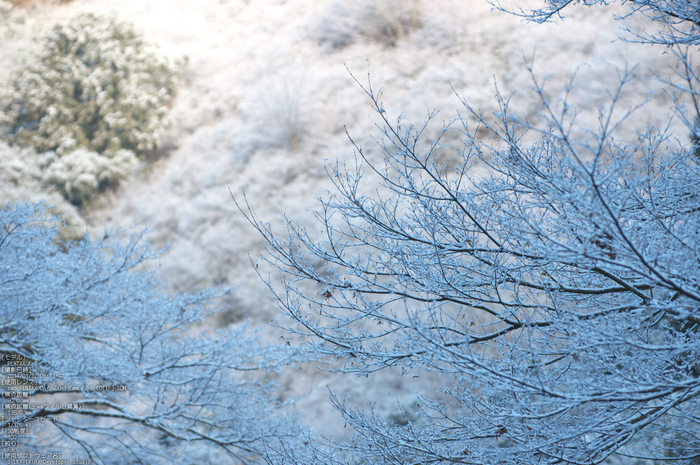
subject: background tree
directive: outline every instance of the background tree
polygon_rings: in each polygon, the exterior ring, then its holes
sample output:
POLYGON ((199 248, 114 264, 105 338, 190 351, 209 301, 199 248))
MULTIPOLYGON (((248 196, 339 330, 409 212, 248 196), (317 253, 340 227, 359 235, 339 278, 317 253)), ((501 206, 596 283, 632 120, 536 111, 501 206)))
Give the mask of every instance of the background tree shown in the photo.
MULTIPOLYGON (((40 38, 35 52, 27 56, 8 82, 0 91, 0 138, 12 146, 36 149, 37 155, 26 153, 23 160, 26 172, 38 171, 40 181, 45 187, 57 189, 68 201, 79 206, 87 204, 96 193, 130 176, 138 165, 138 160, 159 146, 161 133, 167 125, 166 115, 178 78, 178 70, 155 52, 129 24, 110 18, 86 13, 77 15, 65 24, 58 24, 40 38)), ((7 2, 0 0, 0 7, 4 12, 6 29, 12 25, 11 19, 17 16, 7 2)))
POLYGON ((0 135, 9 143, 35 147, 38 152, 55 151, 61 156, 81 147, 108 156, 121 150, 128 150, 140 156, 158 147, 160 134, 165 125, 165 115, 177 81, 177 70, 166 60, 157 55, 129 23, 92 14, 79 14, 65 24, 58 24, 40 39, 37 53, 26 58, 25 63, 14 75, 1 97, 0 107, 3 117, 0 135))
MULTIPOLYGON (((599 127, 582 129, 568 100, 551 98, 533 72, 535 90, 542 98, 542 124, 536 126, 510 111, 508 100, 498 96, 500 108, 495 121, 463 102, 470 117, 458 119, 465 139, 456 161, 445 165, 440 140, 425 141, 426 125, 415 128, 400 118, 391 123, 378 93, 369 84, 363 87, 380 119, 385 165, 376 165, 356 146, 360 165, 348 168, 337 165, 330 172, 339 193, 322 200, 318 217, 326 239, 317 241, 300 225, 289 218, 287 237, 277 236, 247 206, 239 205, 269 245, 271 262, 288 276, 281 287, 269 284, 281 306, 297 325, 289 327, 319 353, 341 358, 340 370, 365 375, 394 366, 406 373, 437 372, 452 376, 452 383, 439 394, 422 393, 419 405, 421 416, 400 426, 346 406, 342 399, 330 398, 356 434, 348 443, 321 439, 305 450, 273 442, 268 460, 277 463, 336 463, 595 464, 617 458, 628 463, 643 459, 689 464, 700 461, 700 330, 700 168, 692 148, 675 143, 668 132, 658 128, 619 137, 621 124, 634 116, 617 110, 623 89, 633 78, 633 71, 622 73, 619 88, 611 90, 609 103, 600 104, 599 127), (363 195, 363 168, 381 180, 373 196, 363 195)), ((663 83, 675 99, 677 112, 690 128, 698 113, 698 71, 691 59, 698 41, 697 6, 692 2, 634 1, 632 11, 645 13, 665 30, 651 35, 636 35, 647 42, 674 44, 680 81, 663 83)), ((522 13, 529 19, 549 20, 571 2, 550 1, 543 10, 522 13)))
POLYGON ((210 291, 172 296, 162 293, 158 277, 144 265, 157 254, 147 244, 144 230, 118 233, 129 238, 121 242, 109 234, 94 243, 88 239, 71 244, 56 238, 60 224, 41 207, 26 204, 3 207, 0 211, 0 349, 2 357, 0 439, 14 444, 9 453, 62 453, 64 459, 90 458, 94 463, 198 463, 196 455, 178 453, 180 444, 209 444, 228 452, 237 464, 253 461, 260 439, 295 434, 294 420, 277 415, 280 402, 273 400, 274 385, 261 377, 259 372, 279 369, 293 359, 293 352, 274 346, 262 345, 246 327, 193 336, 192 326, 216 310, 210 301, 220 292, 210 291))

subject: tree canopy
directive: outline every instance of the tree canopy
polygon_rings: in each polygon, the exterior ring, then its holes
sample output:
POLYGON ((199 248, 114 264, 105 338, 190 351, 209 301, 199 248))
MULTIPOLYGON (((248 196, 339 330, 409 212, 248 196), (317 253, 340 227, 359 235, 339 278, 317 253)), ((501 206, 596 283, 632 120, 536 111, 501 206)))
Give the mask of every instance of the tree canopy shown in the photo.
POLYGON ((165 293, 158 277, 144 265, 158 254, 148 245, 145 229, 108 233, 96 241, 65 242, 56 238, 61 223, 42 206, 18 204, 4 206, 0 211, 0 366, 1 438, 13 445, 9 453, 60 453, 65 460, 88 458, 97 463, 199 463, 196 454, 178 454, 183 444, 205 444, 224 451, 243 463, 255 457, 265 438, 296 435, 294 420, 277 413, 282 404, 274 398, 274 384, 258 374, 277 370, 295 358, 293 351, 259 342, 255 333, 243 327, 222 330, 215 334, 193 334, 193 325, 217 310, 210 300, 222 292, 214 290, 172 296, 165 293))
MULTIPOLYGON (((649 128, 619 137, 622 122, 632 120, 635 114, 615 112, 622 92, 635 73, 622 71, 619 84, 599 106, 598 127, 581 127, 568 97, 550 96, 532 70, 535 91, 541 98, 541 125, 512 112, 508 98, 497 95, 499 110, 490 116, 462 101, 466 111, 455 123, 464 136, 458 151, 427 138, 426 124, 415 127, 400 117, 393 122, 370 82, 362 85, 378 117, 385 163, 377 163, 355 144, 356 166, 335 165, 329 170, 337 192, 321 200, 317 218, 325 237, 319 240, 293 219, 287 219, 287 235, 275 234, 244 202, 238 204, 269 245, 268 261, 286 274, 282 284, 268 283, 280 306, 293 321, 288 327, 319 353, 340 358, 339 370, 364 375, 397 366, 405 373, 438 372, 452 376, 452 383, 435 393, 421 392, 420 417, 399 425, 352 408, 333 395, 332 402, 356 432, 351 441, 318 440, 303 450, 279 443, 270 463, 598 464, 610 460, 653 460, 687 464, 700 461, 700 365, 700 169, 697 156, 697 136, 679 146, 666 128, 649 128), (447 150, 459 160, 446 165, 442 153, 447 150), (367 190, 365 171, 380 184, 367 190)), ((673 46, 680 82, 662 81, 675 100, 677 114, 693 132, 698 118, 699 71, 691 60, 700 42, 698 31, 700 9, 694 1, 630 1, 630 14, 647 14, 652 32, 634 35, 632 40, 673 46)), ((574 1, 550 1, 540 10, 518 12, 534 22, 555 19, 574 1)))

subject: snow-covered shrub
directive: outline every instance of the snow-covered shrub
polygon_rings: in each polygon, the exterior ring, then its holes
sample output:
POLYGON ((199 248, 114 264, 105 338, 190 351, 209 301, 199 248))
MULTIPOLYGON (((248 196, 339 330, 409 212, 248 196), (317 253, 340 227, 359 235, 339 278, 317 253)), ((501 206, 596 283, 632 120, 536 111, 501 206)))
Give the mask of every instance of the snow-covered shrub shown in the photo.
POLYGON ((62 239, 79 239, 84 236, 86 229, 85 220, 74 205, 68 202, 62 194, 52 185, 46 183, 43 178, 47 167, 57 158, 55 153, 36 154, 33 148, 10 147, 0 140, 0 204, 21 201, 42 202, 48 205, 52 205, 51 212, 60 217, 65 226, 58 232, 62 239))
POLYGON ((362 38, 389 46, 394 46, 414 31, 423 26, 418 0, 360 0, 353 2, 337 1, 333 3, 312 27, 311 37, 321 45, 326 45, 333 49, 340 49, 349 45, 362 38))
POLYGON ((120 179, 126 178, 137 167, 138 161, 134 153, 128 150, 121 150, 102 156, 95 152, 81 148, 60 157, 54 152, 36 153, 33 148, 11 147, 0 141, 0 181, 4 185, 0 192, 0 202, 17 200, 42 193, 49 194, 57 192, 74 205, 79 206, 85 205, 95 194, 106 187, 116 185, 120 179), (17 191, 14 195, 8 191, 17 191))
POLYGON ((34 151, 30 148, 11 147, 0 141, 0 182, 4 185, 13 185, 15 186, 32 184, 38 187, 42 174, 42 167, 34 151))
POLYGON ((25 16, 22 11, 15 10, 10 2, 4 0, 0 0, 0 37, 12 36, 18 27, 25 23, 25 16))
POLYGON ((265 145, 271 148, 283 147, 294 152, 298 151, 305 139, 309 134, 309 129, 312 124, 314 102, 315 80, 298 62, 283 64, 259 76, 257 89, 250 92, 247 99, 241 106, 245 120, 253 124, 253 137, 263 138, 265 145))
POLYGON ((80 148, 59 158, 54 152, 45 152, 44 157, 53 159, 42 176, 43 184, 56 186, 61 193, 73 204, 80 205, 85 203, 103 187, 115 185, 119 179, 127 177, 138 164, 135 154, 128 150, 122 150, 102 156, 96 152, 80 148))
POLYGON ((131 150, 140 155, 159 146, 159 134, 165 123, 166 107, 174 91, 177 73, 170 64, 153 53, 131 26, 111 18, 105 18, 91 14, 82 14, 75 17, 66 25, 56 25, 53 30, 40 40, 40 50, 35 56, 29 57, 20 71, 16 73, 1 96, 0 109, 3 118, 0 133, 11 144, 34 147, 39 152, 55 151, 60 157, 80 147, 102 154, 124 149, 131 150))

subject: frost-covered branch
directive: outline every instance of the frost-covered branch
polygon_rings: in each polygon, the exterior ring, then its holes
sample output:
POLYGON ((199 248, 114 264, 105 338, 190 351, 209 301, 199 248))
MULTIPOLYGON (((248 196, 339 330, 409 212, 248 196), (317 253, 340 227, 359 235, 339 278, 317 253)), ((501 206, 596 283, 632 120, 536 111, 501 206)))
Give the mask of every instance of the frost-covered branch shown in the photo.
MULTIPOLYGON (((142 231, 107 234, 99 241, 61 242, 56 237, 57 219, 49 217, 45 209, 29 205, 4 206, 0 214, 0 352, 3 356, 2 392, 3 416, 0 421, 4 441, 16 428, 28 425, 28 432, 16 436, 22 450, 61 451, 67 459, 87 456, 96 463, 114 463, 123 460, 132 463, 171 463, 179 443, 203 442, 224 448, 240 462, 252 461, 264 438, 290 437, 296 432, 293 421, 278 414, 280 403, 272 400, 274 386, 262 380, 260 372, 277 370, 295 360, 297 354, 282 347, 262 345, 246 327, 193 336, 191 326, 216 310, 208 302, 221 292, 210 291, 174 296, 163 294, 153 272, 142 270, 143 263, 155 256, 142 231), (117 239, 129 233, 127 242, 117 239)), ((186 456, 177 463, 188 463, 186 456)))
MULTIPOLYGON (((696 46, 700 44, 700 7, 695 0, 621 0, 621 4, 628 8, 627 12, 619 19, 623 20, 638 15, 644 16, 657 25, 660 29, 655 32, 646 31, 642 32, 626 29, 633 36, 635 41, 651 44, 696 46)), ((511 13, 530 21, 541 23, 547 22, 563 18, 566 11, 580 4, 587 6, 606 6, 614 2, 607 0, 547 0, 544 7, 532 9, 516 8, 496 0, 491 2, 497 9, 511 13)))
POLYGON ((282 463, 360 463, 597 464, 617 455, 691 464, 699 450, 698 415, 700 388, 700 236, 700 168, 692 148, 674 147, 667 132, 653 129, 619 140, 620 123, 635 116, 616 109, 631 73, 624 73, 598 118, 599 128, 581 130, 570 103, 550 98, 535 77, 535 90, 542 98, 542 124, 535 126, 515 115, 501 96, 495 122, 463 101, 469 117, 459 120, 464 138, 459 161, 448 166, 440 162, 441 140, 424 142, 425 127, 390 120, 378 94, 369 84, 363 87, 379 118, 385 162, 380 165, 353 142, 357 156, 355 166, 334 165, 329 172, 338 192, 320 200, 318 219, 325 237, 318 240, 292 219, 287 219, 287 235, 276 234, 245 204, 238 205, 266 241, 270 254, 266 259, 288 277, 282 286, 268 283, 280 305, 296 324, 288 329, 302 336, 317 352, 341 359, 337 370, 365 375, 396 366, 406 375, 432 370, 453 377, 440 396, 425 394, 420 403, 422 416, 401 426, 332 401, 357 433, 350 443, 318 442, 306 453, 278 447, 282 463), (371 176, 379 183, 370 196, 362 183, 371 176), (478 128, 486 128, 490 138, 477 137, 478 128))

